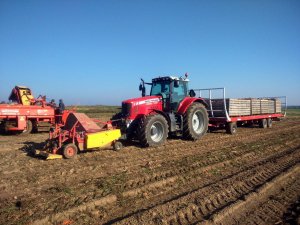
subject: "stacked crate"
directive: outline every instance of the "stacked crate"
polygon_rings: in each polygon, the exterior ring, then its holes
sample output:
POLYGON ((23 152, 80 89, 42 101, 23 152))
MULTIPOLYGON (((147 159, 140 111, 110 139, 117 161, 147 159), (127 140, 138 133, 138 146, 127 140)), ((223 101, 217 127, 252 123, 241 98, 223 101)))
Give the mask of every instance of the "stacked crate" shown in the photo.
MULTIPOLYGON (((228 112, 229 116, 244 116, 264 114, 280 113, 281 111, 281 102, 279 99, 271 98, 259 98, 261 99, 255 98, 245 98, 235 99, 229 98, 225 100, 226 104, 226 108, 228 112)), ((224 100, 225 99, 214 99, 210 101, 207 98, 206 101, 209 104, 208 108, 209 116, 212 117, 212 114, 210 110, 212 105, 213 112, 213 116, 216 117, 225 117, 224 100)))
POLYGON ((275 99, 275 113, 281 113, 282 111, 282 105, 280 100, 279 99, 275 99))
POLYGON ((249 99, 226 99, 226 105, 228 112, 230 116, 246 116, 251 114, 251 100, 249 99))

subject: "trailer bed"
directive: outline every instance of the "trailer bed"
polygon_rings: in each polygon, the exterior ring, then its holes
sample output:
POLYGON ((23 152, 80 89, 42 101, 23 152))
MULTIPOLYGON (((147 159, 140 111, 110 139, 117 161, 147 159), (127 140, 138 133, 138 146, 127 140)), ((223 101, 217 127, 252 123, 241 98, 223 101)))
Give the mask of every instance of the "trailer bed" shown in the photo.
POLYGON ((286 115, 287 101, 285 96, 275 97, 251 98, 225 98, 225 88, 209 88, 207 89, 197 89, 193 90, 199 95, 197 97, 203 98, 206 102, 208 106, 206 106, 208 114, 210 126, 219 127, 227 127, 230 123, 245 122, 249 122, 258 123, 268 119, 271 120, 278 120, 286 115))

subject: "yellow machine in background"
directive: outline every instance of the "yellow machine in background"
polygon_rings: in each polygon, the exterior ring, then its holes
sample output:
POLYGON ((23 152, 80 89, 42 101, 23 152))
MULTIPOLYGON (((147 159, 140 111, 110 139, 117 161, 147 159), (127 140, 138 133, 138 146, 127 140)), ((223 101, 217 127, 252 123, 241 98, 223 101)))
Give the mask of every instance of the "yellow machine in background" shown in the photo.
POLYGON ((10 100, 19 104, 26 105, 31 105, 34 99, 34 97, 31 91, 28 87, 22 86, 15 86, 12 91, 9 97, 9 101, 10 100))

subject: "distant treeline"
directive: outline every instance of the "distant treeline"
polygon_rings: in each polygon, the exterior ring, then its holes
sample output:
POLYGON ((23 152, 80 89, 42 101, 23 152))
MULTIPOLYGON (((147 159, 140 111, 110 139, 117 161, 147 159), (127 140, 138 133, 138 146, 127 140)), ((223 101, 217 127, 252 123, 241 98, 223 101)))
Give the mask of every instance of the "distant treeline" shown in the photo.
POLYGON ((94 105, 91 106, 89 105, 85 106, 69 106, 66 108, 71 109, 76 109, 77 112, 86 113, 115 113, 121 111, 120 106, 112 106, 94 105))
POLYGON ((300 106, 287 106, 288 109, 300 109, 300 106))

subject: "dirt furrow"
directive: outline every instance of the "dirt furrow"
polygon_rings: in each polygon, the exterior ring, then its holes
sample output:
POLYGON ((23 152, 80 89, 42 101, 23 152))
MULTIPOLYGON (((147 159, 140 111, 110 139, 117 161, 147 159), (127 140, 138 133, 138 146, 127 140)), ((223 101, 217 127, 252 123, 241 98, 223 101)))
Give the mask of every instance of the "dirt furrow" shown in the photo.
POLYGON ((201 224, 209 223, 207 224, 234 224, 238 221, 243 221, 244 224, 277 224, 281 222, 285 212, 289 205, 297 201, 300 196, 300 165, 298 164, 292 168, 287 172, 277 177, 272 181, 267 183, 260 188, 255 192, 253 192, 247 195, 244 200, 241 200, 232 205, 231 205, 212 217, 212 219, 201 224))
MULTIPOLYGON (((300 123, 293 123, 292 119, 275 123, 273 129, 241 128, 236 136, 227 135, 222 132, 213 133, 196 142, 171 139, 163 146, 144 149, 134 146, 130 146, 119 152, 108 150, 96 151, 81 155, 75 160, 44 161, 29 157, 23 152, 17 149, 35 148, 40 146, 38 140, 43 141, 45 134, 30 135, 31 142, 20 137, 16 138, 6 137, 1 141, 11 150, 0 151, 0 176, 1 180, 0 187, 0 224, 60 224, 68 221, 74 224, 99 224, 106 223, 155 224, 160 223, 189 224, 216 221, 214 215, 220 215, 230 207, 245 201, 247 197, 259 190, 267 182, 272 183, 273 179, 284 174, 286 170, 296 165, 300 157, 299 153, 300 135, 300 123)), ((294 195, 284 195, 289 190, 284 186, 281 200, 276 201, 285 204, 274 204, 275 200, 262 202, 258 205, 265 214, 272 215, 276 212, 281 214, 294 200, 294 195)), ((253 222, 264 221, 263 215, 251 210, 245 214, 252 213, 257 220, 249 220, 250 225, 253 222)), ((239 214, 234 218, 244 220, 244 214, 239 214)))
POLYGON ((188 224, 195 223, 207 219, 214 214, 253 191, 254 191, 262 185, 296 164, 300 161, 300 155, 298 150, 293 154, 287 155, 280 158, 271 160, 259 166, 255 166, 248 170, 240 173, 230 178, 223 179, 218 182, 191 192, 187 193, 178 199, 166 202, 141 213, 138 212, 126 218, 121 218, 117 223, 126 224, 139 224, 144 223, 147 221, 154 224, 158 222, 168 224, 188 224), (274 164, 274 160, 276 160, 276 164, 274 164))
MULTIPOLYGON (((158 190, 163 191, 167 191, 167 185, 171 185, 172 183, 176 183, 175 180, 170 179, 161 182, 157 182, 147 186, 144 190, 138 189, 140 190, 123 191, 119 196, 115 196, 114 201, 110 202, 105 205, 99 205, 94 203, 98 201, 103 202, 100 200, 93 201, 76 208, 71 208, 71 209, 47 218, 42 222, 49 221, 54 222, 62 218, 71 217, 79 212, 92 211, 97 211, 97 207, 105 207, 110 210, 105 210, 108 214, 104 216, 104 221, 110 218, 112 215, 115 216, 119 214, 118 209, 120 210, 119 201, 128 201, 131 199, 125 199, 135 197, 138 201, 134 201, 135 205, 134 207, 140 208, 143 203, 144 198, 148 198, 147 201, 150 201, 150 207, 152 198, 158 197, 154 194, 158 190), (147 196, 143 195, 145 193, 151 193, 147 196)), ((294 163, 297 162, 300 155, 297 150, 291 151, 281 152, 277 157, 283 162, 279 166, 269 170, 271 171, 265 170, 259 174, 257 172, 256 175, 251 178, 248 175, 249 182, 247 183, 243 182, 238 184, 231 192, 236 194, 234 195, 230 195, 228 199, 225 194, 229 192, 224 192, 222 198, 213 198, 212 205, 206 206, 208 209, 213 208, 217 203, 215 202, 228 202, 235 195, 234 199, 238 198, 237 194, 241 195, 245 192, 248 192, 250 188, 264 182, 275 174, 294 163), (279 157, 283 157, 288 156, 286 160, 279 157), (223 198, 226 200, 220 200, 223 198)), ((278 159, 273 156, 267 159, 260 161, 260 164, 252 165, 250 171, 249 169, 241 173, 251 174, 257 166, 265 168, 266 161, 271 168, 274 164, 273 162, 278 159)), ((176 213, 176 216, 171 216, 169 222, 178 217, 176 213)), ((213 183, 206 187, 206 189, 212 185, 215 186, 213 183)), ((179 188, 176 184, 175 186, 178 192, 179 188)), ((228 178, 225 180, 231 180, 234 178, 228 178)), ((201 189, 196 192, 203 192, 201 189)), ((186 190, 186 188, 183 188, 182 191, 186 190)), ((183 213, 182 209, 179 214, 183 213)), ((205 206, 202 210, 205 211, 205 206)), ((216 210, 214 210, 209 213, 212 213, 216 210)), ((220 183, 222 181, 225 179, 221 179, 220 183)), ((198 183, 196 179, 195 183, 198 183)), ((189 192, 186 194, 189 196, 189 192)), ((120 208, 123 208, 122 204, 120 208)), ((239 176, 237 175, 232 177, 239 176)), ((185 183, 186 186, 188 183, 185 183)), ((206 209, 208 213, 209 211, 206 209)), ((140 221, 136 222, 139 223, 140 221)), ((130 214, 130 208, 129 211, 130 214)))

